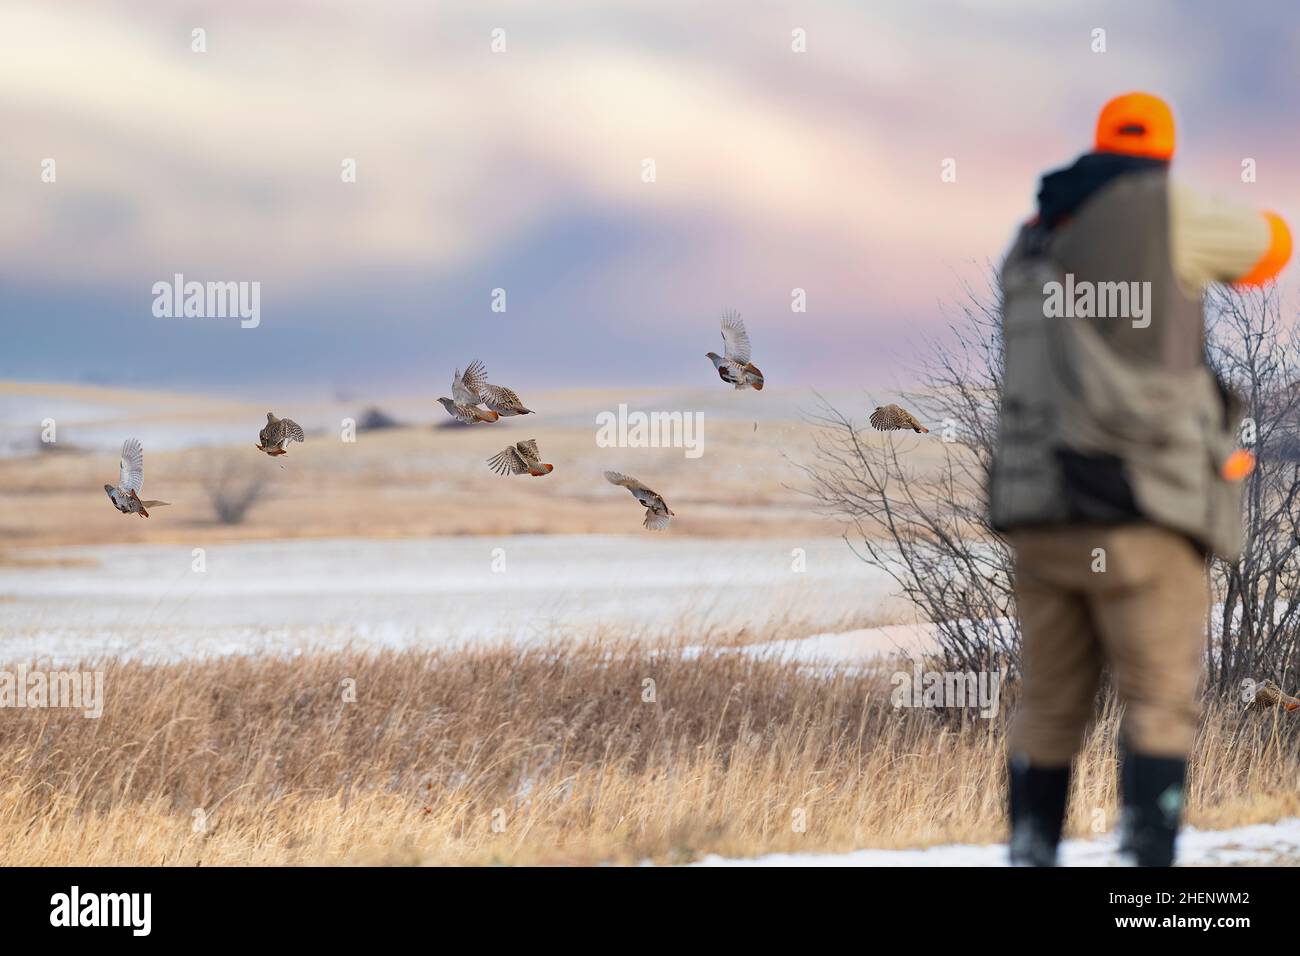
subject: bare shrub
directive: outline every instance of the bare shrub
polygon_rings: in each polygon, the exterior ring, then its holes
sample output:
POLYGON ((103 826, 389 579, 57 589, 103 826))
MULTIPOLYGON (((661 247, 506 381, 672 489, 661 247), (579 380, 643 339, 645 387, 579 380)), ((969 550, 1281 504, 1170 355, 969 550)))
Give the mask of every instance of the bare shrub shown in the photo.
POLYGON ((205 468, 205 476, 203 486, 217 521, 226 525, 237 525, 242 523, 252 506, 264 496, 266 487, 264 478, 230 458, 221 458, 210 461, 205 468))
MULTIPOLYGON (((986 290, 966 289, 965 301, 945 337, 930 344, 917 375, 921 387, 903 396, 942 441, 942 462, 925 472, 911 463, 920 443, 909 433, 879 435, 823 401, 812 422, 819 426, 815 461, 802 466, 820 510, 850 522, 856 539, 845 538, 863 560, 889 573, 900 590, 937 629, 938 654, 950 670, 982 670, 1004 665, 1010 679, 1019 673, 1019 629, 1015 614, 1012 555, 1006 540, 988 525, 986 477, 996 438, 1002 371, 1002 348, 995 276, 986 290)), ((1216 598, 1208 623, 1206 654, 1210 685, 1215 692, 1234 693, 1245 678, 1272 678, 1288 688, 1300 683, 1300 418, 1300 340, 1282 321, 1277 288, 1238 291, 1216 286, 1207 297, 1207 350, 1212 365, 1247 404, 1247 420, 1258 434, 1242 437, 1257 453, 1258 465, 1244 486, 1244 552, 1237 562, 1210 561, 1210 577, 1216 598)))
POLYGON ((379 407, 370 407, 364 411, 357 421, 357 430, 362 431, 376 431, 401 427, 401 421, 379 407))
POLYGON ((815 461, 800 466, 811 482, 807 491, 822 512, 851 522, 856 540, 844 537, 860 558, 890 575, 900 591, 937 629, 938 652, 948 670, 981 671, 1004 669, 1013 680, 1018 670, 1019 629, 1015 618, 1011 552, 1003 537, 990 527, 986 504, 985 479, 996 438, 1002 364, 1000 325, 996 292, 991 284, 987 293, 969 288, 946 337, 928 344, 918 377, 922 388, 904 393, 904 403, 917 411, 939 442, 943 460, 924 470, 910 461, 920 442, 910 433, 877 433, 823 401, 810 418, 817 427, 815 461))
POLYGON ((1245 536, 1242 556, 1234 562, 1212 561, 1211 576, 1217 603, 1211 618, 1206 664, 1213 687, 1231 693, 1245 679, 1273 678, 1284 686, 1293 686, 1300 677, 1300 526, 1295 515, 1300 505, 1300 342, 1283 321, 1277 287, 1237 291, 1220 288, 1210 294, 1209 356, 1220 375, 1247 403, 1242 439, 1256 454, 1256 468, 1245 483, 1245 536))

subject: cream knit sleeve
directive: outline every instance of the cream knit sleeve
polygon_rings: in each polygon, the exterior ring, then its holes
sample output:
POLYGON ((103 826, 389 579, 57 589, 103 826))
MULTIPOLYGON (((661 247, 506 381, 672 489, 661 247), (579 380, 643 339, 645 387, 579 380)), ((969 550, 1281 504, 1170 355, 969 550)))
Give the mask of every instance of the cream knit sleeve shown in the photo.
POLYGON ((1232 283, 1246 276, 1269 251, 1272 241, 1269 219, 1261 212, 1203 196, 1177 183, 1171 183, 1169 194, 1170 238, 1172 258, 1175 272, 1190 294, 1199 294, 1207 284, 1215 282, 1232 283))

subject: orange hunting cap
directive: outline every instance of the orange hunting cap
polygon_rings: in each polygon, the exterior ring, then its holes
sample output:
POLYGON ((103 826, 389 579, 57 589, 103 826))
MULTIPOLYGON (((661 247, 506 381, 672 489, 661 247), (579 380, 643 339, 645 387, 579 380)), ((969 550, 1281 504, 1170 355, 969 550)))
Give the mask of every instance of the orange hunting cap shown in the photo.
POLYGON ((1141 92, 1132 92, 1113 98, 1101 109, 1096 128, 1096 151, 1118 153, 1168 160, 1173 156, 1175 144, 1174 120, 1169 105, 1159 97, 1141 92))

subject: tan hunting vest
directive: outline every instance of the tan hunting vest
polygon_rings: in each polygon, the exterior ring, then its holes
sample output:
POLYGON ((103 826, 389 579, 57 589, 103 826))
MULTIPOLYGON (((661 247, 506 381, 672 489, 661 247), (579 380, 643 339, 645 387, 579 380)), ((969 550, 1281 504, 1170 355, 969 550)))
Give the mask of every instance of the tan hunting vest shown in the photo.
POLYGON ((1234 448, 1242 411, 1239 401, 1220 382, 1205 360, 1203 302, 1188 295, 1176 278, 1170 253, 1168 177, 1163 171, 1119 176, 1088 198, 1050 234, 1035 225, 1023 227, 1002 268, 1003 390, 999 415, 999 438, 990 470, 989 498, 992 523, 1002 532, 1030 526, 1151 522, 1185 533, 1205 550, 1232 560, 1241 550, 1241 483, 1229 483, 1219 473, 1234 448))

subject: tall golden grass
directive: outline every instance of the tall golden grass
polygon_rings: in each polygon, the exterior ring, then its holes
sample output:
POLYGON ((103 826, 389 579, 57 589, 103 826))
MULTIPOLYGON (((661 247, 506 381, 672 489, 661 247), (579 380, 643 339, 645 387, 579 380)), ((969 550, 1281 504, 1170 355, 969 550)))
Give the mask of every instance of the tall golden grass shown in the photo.
MULTIPOLYGON (((92 720, 66 710, 0 710, 0 857, 11 865, 205 865, 342 863, 517 864, 680 862, 711 853, 745 856, 777 851, 829 851, 1003 838, 1003 718, 961 720, 952 712, 894 708, 890 702, 892 665, 826 670, 729 651, 697 653, 622 643, 423 652, 321 653, 291 658, 247 657, 169 664, 106 662, 104 715, 92 720)), ((1296 727, 1281 713, 1242 713, 1229 702, 1209 705, 1190 773, 1189 820, 1198 825, 1223 826, 1270 820, 1300 811, 1296 727)), ((1084 836, 1114 822, 1114 706, 1108 704, 1088 739, 1074 787, 1070 830, 1084 836)))

